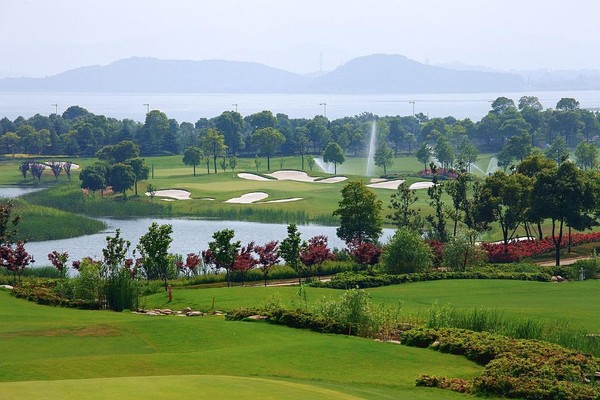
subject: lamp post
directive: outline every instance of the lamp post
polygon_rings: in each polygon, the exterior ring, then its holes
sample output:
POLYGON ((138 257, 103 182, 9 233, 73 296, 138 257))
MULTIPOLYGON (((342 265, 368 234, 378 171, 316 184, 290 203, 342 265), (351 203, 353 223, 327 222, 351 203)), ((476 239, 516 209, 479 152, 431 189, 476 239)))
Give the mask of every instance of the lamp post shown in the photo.
POLYGON ((55 107, 55 114, 58 115, 58 104, 54 103, 56 104, 53 104, 51 105, 55 107))
POLYGON ((320 105, 322 105, 324 109, 324 117, 327 118, 327 103, 324 102, 319 104, 320 105))
POLYGON ((415 116, 415 101, 409 101, 409 104, 412 104, 412 108, 413 124, 413 135, 416 135, 416 127, 414 122, 415 116))
POLYGON ((231 105, 235 107, 235 111, 237 114, 238 110, 238 105, 239 104, 235 103, 231 105))
POLYGON ((146 107, 147 113, 148 115, 149 111, 149 105, 151 104, 147 103, 142 104, 146 107))

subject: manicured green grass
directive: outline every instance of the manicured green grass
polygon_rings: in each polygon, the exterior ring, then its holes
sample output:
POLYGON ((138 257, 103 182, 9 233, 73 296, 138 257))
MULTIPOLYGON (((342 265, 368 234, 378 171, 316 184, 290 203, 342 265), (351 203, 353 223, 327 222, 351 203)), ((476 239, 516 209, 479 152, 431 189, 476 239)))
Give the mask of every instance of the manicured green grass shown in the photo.
MULTIPOLYGON (((403 313, 410 319, 419 318, 424 319, 432 304, 447 305, 460 309, 487 308, 497 310, 507 317, 534 317, 553 323, 559 319, 562 323, 588 330, 592 333, 597 333, 600 326, 600 304, 597 300, 600 289, 600 280, 591 280, 580 282, 550 283, 504 280, 443 280, 388 286, 366 290, 375 302, 395 306, 401 303, 403 313)), ((228 310, 238 307, 257 307, 269 299, 278 298, 284 306, 301 307, 297 287, 235 287, 222 289, 179 289, 174 291, 172 307, 183 308, 187 306, 210 311, 214 297, 215 309, 228 310)), ((330 289, 308 288, 309 307, 321 298, 341 296, 342 291, 330 289)), ((168 306, 166 294, 160 293, 149 296, 146 300, 146 307, 151 308, 168 306)))
POLYGON ((379 343, 362 338, 321 334, 262 323, 229 322, 220 317, 152 317, 130 314, 45 307, 14 298, 0 290, 0 333, 2 353, 0 360, 0 381, 21 383, 0 383, 1 398, 83 398, 76 395, 84 391, 103 393, 126 398, 147 382, 153 389, 149 391, 138 389, 146 398, 180 398, 199 395, 196 385, 207 385, 207 393, 223 393, 226 398, 241 391, 245 394, 270 391, 274 394, 297 393, 305 398, 349 398, 354 397, 380 399, 405 398, 424 399, 435 398, 446 399, 463 398, 456 393, 414 387, 419 372, 473 379, 483 369, 464 358, 422 349, 379 343), (47 386, 27 381, 56 381, 47 386), (132 377, 158 376, 149 380, 132 377), (119 378, 106 381, 98 378, 119 378))

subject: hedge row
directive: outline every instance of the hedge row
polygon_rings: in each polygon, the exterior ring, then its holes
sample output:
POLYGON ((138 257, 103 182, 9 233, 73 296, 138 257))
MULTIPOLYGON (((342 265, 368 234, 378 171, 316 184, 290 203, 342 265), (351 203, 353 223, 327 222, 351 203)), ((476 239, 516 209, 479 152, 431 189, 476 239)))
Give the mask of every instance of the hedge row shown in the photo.
POLYGON ((292 310, 281 308, 272 309, 270 310, 246 308, 240 308, 227 313, 226 320, 248 320, 248 317, 258 315, 265 317, 266 321, 274 324, 303 329, 309 329, 320 333, 351 334, 355 333, 349 327, 344 324, 331 320, 325 318, 300 309, 292 310))
POLYGON ((11 293, 18 298, 22 298, 43 305, 47 305, 97 310, 103 308, 99 301, 88 301, 65 298, 56 293, 55 289, 57 281, 50 279, 46 279, 42 281, 38 280, 23 281, 18 285, 14 286, 11 293))
POLYGON ((591 356, 542 341, 515 339, 483 332, 476 332, 459 329, 413 329, 402 333, 401 338, 402 343, 409 346, 429 347, 439 351, 465 356, 478 363, 485 365, 485 369, 481 376, 470 382, 459 379, 422 375, 417 380, 417 385, 442 388, 482 395, 489 394, 513 398, 536 399, 558 399, 585 400, 600 399, 600 378, 597 377, 600 370, 600 360, 591 356))
POLYGON ((387 274, 375 275, 347 272, 336 274, 329 282, 314 282, 310 285, 321 287, 337 289, 362 288, 369 288, 415 282, 451 279, 495 279, 518 280, 546 282, 550 281, 551 277, 550 273, 536 272, 508 272, 496 271, 498 272, 483 271, 449 272, 439 271, 437 272, 417 273, 393 275, 387 274))

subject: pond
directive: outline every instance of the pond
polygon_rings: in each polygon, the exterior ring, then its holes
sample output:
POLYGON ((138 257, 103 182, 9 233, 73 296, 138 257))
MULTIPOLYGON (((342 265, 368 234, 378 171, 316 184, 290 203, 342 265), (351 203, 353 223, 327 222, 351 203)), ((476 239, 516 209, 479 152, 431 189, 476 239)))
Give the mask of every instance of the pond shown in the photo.
MULTIPOLYGON (((75 238, 27 243, 26 248, 29 253, 33 255, 37 266, 49 265, 47 254, 55 250, 59 252, 69 252, 69 260, 77 260, 87 256, 97 259, 102 258, 102 250, 106 243, 106 236, 113 236, 117 228, 121 230, 121 236, 130 241, 131 245, 130 252, 134 249, 138 242, 140 237, 148 231, 148 227, 154 222, 161 224, 170 224, 173 228, 172 241, 170 251, 177 254, 197 253, 208 248, 208 244, 211 240, 214 232, 227 228, 235 231, 234 240, 239 240, 243 246, 252 240, 257 244, 262 245, 272 240, 283 240, 287 235, 287 224, 270 224, 250 222, 170 218, 158 219, 146 218, 124 219, 100 218, 109 227, 104 232, 75 238)), ((345 248, 345 243, 336 236, 336 227, 312 225, 298 225, 303 240, 307 240, 316 235, 324 235, 329 238, 329 248, 345 248)), ((386 243, 395 231, 385 228, 381 240, 386 243)))
MULTIPOLYGON (((225 229, 233 229, 235 233, 234 240, 239 240, 243 246, 253 240, 256 244, 263 245, 272 240, 283 240, 287 235, 287 225, 237 221, 208 220, 179 218, 136 218, 126 219, 98 218, 109 227, 101 233, 66 239, 32 242, 26 243, 26 248, 36 261, 36 266, 50 265, 47 256, 51 251, 68 252, 70 260, 77 260, 88 256, 99 260, 102 256, 102 249, 106 246, 106 236, 114 236, 116 229, 120 229, 122 237, 131 242, 130 253, 135 249, 140 237, 148 231, 148 227, 154 222, 160 224, 170 224, 173 229, 172 240, 170 251, 177 254, 197 253, 208 248, 208 244, 211 240, 214 232, 225 229)), ((330 248, 345 248, 345 243, 336 236, 336 227, 313 225, 298 225, 303 241, 318 235, 328 236, 330 248)), ((0 187, 0 197, 13 198, 34 191, 42 190, 43 188, 7 187, 0 187)), ((381 240, 386 243, 395 231, 385 228, 381 240)), ((53 227, 44 227, 51 230, 53 227)))

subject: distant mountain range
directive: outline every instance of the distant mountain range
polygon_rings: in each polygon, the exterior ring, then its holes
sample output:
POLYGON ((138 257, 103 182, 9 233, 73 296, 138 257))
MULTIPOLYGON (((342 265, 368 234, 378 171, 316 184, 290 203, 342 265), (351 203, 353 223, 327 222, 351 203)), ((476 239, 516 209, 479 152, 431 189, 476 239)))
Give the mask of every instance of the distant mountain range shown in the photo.
POLYGON ((343 94, 450 93, 518 91, 528 89, 528 81, 518 74, 494 71, 462 70, 423 64, 399 55, 385 55, 377 54, 353 59, 333 71, 322 74, 301 75, 257 63, 216 60, 193 61, 169 60, 136 57, 117 61, 105 66, 92 66, 82 67, 44 78, 10 78, 0 79, 0 91, 73 92, 225 93, 338 93, 343 94))

